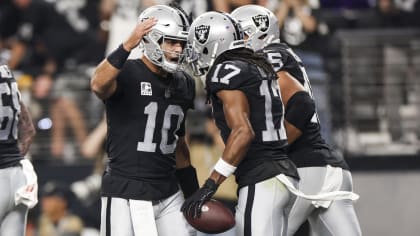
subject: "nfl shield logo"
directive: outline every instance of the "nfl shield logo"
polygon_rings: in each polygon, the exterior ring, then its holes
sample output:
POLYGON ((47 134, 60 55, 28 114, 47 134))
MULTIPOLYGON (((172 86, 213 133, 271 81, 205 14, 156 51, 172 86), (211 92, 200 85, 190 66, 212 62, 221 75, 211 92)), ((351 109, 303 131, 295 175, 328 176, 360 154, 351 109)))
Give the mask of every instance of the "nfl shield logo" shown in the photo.
POLYGON ((152 88, 151 83, 147 82, 141 82, 141 95, 144 96, 152 96, 152 88))
POLYGON ((195 37, 198 41, 200 44, 204 44, 207 40, 209 35, 210 26, 208 25, 200 25, 195 28, 195 37))
POLYGON ((269 20, 267 15, 257 15, 251 18, 253 19, 255 26, 256 24, 257 28, 263 32, 266 32, 268 28, 269 24, 269 20))

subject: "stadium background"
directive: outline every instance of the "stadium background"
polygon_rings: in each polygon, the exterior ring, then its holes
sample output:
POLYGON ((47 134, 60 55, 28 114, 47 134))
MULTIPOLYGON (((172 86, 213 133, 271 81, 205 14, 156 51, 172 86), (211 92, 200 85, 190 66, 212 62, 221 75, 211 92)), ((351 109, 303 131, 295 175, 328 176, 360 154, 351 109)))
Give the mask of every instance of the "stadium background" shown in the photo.
MULTIPOLYGON (((362 197, 355 205, 364 236, 418 235, 420 231, 419 216, 420 203, 418 199, 420 175, 419 141, 420 137, 420 26, 420 1, 416 0, 264 0, 254 1, 182 0, 177 2, 194 15, 211 9, 228 10, 241 4, 254 3, 266 6, 274 11, 282 4, 301 2, 297 4, 316 20, 316 26, 302 31, 304 24, 290 12, 284 21, 281 38, 290 45, 302 59, 307 69, 317 103, 324 135, 329 143, 344 155, 352 170, 355 190, 362 197)), ((61 184, 71 210, 83 220, 86 235, 94 235, 99 223, 98 189, 104 155, 102 151, 103 127, 99 125, 103 116, 103 105, 89 90, 89 78, 96 63, 105 55, 105 51, 118 45, 129 31, 141 9, 154 4, 166 4, 171 1, 157 0, 4 0, 0 2, 0 61, 8 63, 14 69, 24 101, 29 107, 37 129, 37 134, 31 148, 30 156, 39 175, 41 199, 47 183, 61 184), (50 5, 55 12, 43 15, 33 2, 43 2, 50 5), (15 54, 24 45, 24 49, 21 58, 16 59, 15 54), (30 29, 26 24, 28 19, 34 23, 30 29), (56 66, 49 70, 51 64, 56 66)), ((194 165, 198 168, 201 183, 221 153, 222 148, 209 117, 202 88, 197 86, 196 110, 189 113, 188 124, 189 137, 194 165)), ((27 235, 48 235, 35 233, 40 227, 43 210, 40 203, 36 208, 30 211, 27 235)), ((233 207, 236 193, 234 182, 231 178, 218 192, 217 197, 233 207)), ((299 235, 307 235, 304 228, 299 235)))

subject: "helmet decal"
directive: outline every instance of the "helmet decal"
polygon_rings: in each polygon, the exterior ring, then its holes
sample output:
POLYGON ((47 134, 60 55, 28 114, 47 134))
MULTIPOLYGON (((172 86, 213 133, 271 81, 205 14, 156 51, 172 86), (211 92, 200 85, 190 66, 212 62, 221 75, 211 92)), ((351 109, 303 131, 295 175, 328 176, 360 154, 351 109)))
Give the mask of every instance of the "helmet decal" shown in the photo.
POLYGON ((274 13, 264 7, 257 5, 247 5, 236 8, 231 14, 237 20, 244 30, 244 32, 248 35, 247 42, 247 47, 255 50, 259 50, 272 43, 276 43, 280 42, 280 30, 278 20, 274 13))
POLYGON ((252 17, 253 22, 260 31, 265 32, 268 30, 269 24, 269 19, 267 15, 263 15, 259 14, 252 17))
POLYGON ((205 44, 208 39, 209 34, 210 30, 210 26, 208 25, 200 25, 196 27, 195 28, 195 37, 200 44, 205 44))
POLYGON ((190 46, 190 52, 188 52, 188 59, 195 75, 204 75, 211 67, 218 56, 226 51, 245 47, 245 42, 244 42, 242 29, 237 21, 228 15, 220 12, 211 11, 202 14, 194 20, 189 31, 188 38, 188 42, 190 46))

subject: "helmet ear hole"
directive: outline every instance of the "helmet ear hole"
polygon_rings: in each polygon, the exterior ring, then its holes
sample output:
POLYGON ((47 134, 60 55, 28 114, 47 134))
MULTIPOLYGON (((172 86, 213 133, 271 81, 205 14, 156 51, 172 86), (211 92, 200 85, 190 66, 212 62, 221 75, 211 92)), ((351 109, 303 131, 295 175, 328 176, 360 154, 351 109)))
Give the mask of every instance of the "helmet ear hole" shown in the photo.
POLYGON ((208 48, 206 46, 203 50, 203 54, 206 55, 208 54, 208 48))

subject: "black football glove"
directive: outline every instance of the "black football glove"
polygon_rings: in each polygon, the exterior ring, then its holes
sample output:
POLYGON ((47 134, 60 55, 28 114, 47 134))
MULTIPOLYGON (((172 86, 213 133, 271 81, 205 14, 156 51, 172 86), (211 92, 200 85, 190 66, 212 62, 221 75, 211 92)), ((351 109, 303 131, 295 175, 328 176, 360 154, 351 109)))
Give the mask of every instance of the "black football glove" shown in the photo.
POLYGON ((186 215, 193 218, 198 218, 201 214, 201 209, 204 203, 210 200, 217 190, 218 186, 215 182, 215 181, 211 179, 207 179, 204 185, 190 197, 186 199, 181 208, 181 211, 183 211, 185 215, 186 215))

